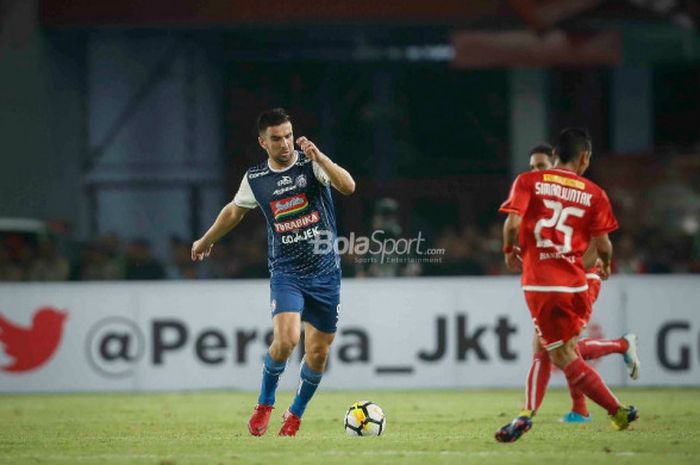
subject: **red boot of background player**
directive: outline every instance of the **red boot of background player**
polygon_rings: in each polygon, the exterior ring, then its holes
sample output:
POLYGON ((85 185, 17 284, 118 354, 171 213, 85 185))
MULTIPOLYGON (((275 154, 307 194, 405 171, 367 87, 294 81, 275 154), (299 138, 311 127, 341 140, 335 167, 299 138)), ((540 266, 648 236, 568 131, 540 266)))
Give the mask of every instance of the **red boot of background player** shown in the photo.
POLYGON ((279 436, 295 436, 300 427, 301 419, 287 410, 283 416, 283 424, 279 432, 279 436))
POLYGON ((271 414, 274 407, 271 405, 258 404, 254 409, 253 413, 250 418, 248 424, 248 428, 250 433, 255 436, 261 436, 265 434, 267 430, 271 414))

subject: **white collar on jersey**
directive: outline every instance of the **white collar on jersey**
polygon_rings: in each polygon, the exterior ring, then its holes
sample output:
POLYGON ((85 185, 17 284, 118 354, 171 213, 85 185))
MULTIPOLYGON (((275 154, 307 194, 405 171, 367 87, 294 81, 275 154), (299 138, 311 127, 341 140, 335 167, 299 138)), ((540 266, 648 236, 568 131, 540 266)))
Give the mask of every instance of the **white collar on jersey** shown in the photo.
POLYGON ((275 169, 271 167, 268 157, 267 163, 268 167, 272 172, 279 173, 284 172, 290 169, 295 165, 298 160, 298 153, 295 149, 294 152, 294 157, 290 164, 286 167, 281 169, 275 169))

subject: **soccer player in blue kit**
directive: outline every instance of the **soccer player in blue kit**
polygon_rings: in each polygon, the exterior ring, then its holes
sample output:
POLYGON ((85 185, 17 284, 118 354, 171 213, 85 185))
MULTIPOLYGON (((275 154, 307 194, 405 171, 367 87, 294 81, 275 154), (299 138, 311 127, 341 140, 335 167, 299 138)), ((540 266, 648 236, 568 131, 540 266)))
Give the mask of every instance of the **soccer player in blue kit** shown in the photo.
POLYGON ((192 260, 201 260, 210 255, 215 242, 239 224, 248 211, 259 206, 266 220, 267 226, 273 340, 264 359, 261 388, 257 404, 247 426, 252 435, 261 436, 267 431, 279 378, 285 368, 287 360, 300 339, 302 320, 305 334, 305 354, 301 369, 299 387, 292 405, 285 411, 279 436, 295 436, 300 426, 302 416, 321 379, 335 334, 340 304, 340 259, 335 248, 321 252, 315 251, 313 239, 321 235, 336 237, 336 221, 330 186, 345 195, 353 194, 356 184, 348 171, 336 164, 305 137, 299 137, 296 141, 302 151, 295 150, 291 119, 283 108, 264 111, 258 118, 258 142, 268 155, 267 160, 248 169, 233 200, 222 209, 214 223, 202 237, 192 244, 192 260))

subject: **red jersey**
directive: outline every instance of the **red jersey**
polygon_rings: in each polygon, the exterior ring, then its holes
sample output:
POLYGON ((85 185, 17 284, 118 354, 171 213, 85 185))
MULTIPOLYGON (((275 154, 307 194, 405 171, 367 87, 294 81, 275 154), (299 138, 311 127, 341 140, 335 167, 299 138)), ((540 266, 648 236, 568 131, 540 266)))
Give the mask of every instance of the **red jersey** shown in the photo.
POLYGON ((601 235, 616 230, 618 225, 609 200, 604 190, 591 181, 576 174, 572 171, 556 168, 549 170, 523 173, 517 177, 513 184, 508 198, 498 210, 502 213, 516 213, 522 217, 519 239, 523 262, 522 285, 525 291, 556 292, 579 292, 587 290, 586 274, 580 259, 587 249, 592 236, 601 235))

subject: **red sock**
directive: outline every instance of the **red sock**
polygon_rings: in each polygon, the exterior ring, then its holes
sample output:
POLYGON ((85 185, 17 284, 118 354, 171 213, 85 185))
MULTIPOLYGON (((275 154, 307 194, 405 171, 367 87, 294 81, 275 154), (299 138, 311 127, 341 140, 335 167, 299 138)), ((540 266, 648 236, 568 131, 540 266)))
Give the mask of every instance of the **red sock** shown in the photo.
MULTIPOLYGON (((587 404, 585 395, 579 390, 573 387, 567 384, 572 401, 572 411, 579 414, 583 416, 588 416, 589 412, 587 408, 587 404)), ((578 344, 576 350, 579 357, 583 357, 579 349, 580 344, 578 344)))
POLYGON ((623 354, 627 351, 629 344, 627 340, 623 338, 610 340, 604 339, 586 338, 580 340, 577 345, 577 349, 585 360, 590 360, 614 353, 623 354))
POLYGON ((572 401, 572 411, 579 414, 583 416, 588 416, 589 414, 587 407, 586 399, 583 393, 577 389, 573 388, 569 385, 569 390, 572 401))
POLYGON ((526 380, 526 386, 525 409, 535 412, 541 404, 549 381, 552 369, 551 359, 545 349, 533 354, 533 361, 526 380))
POLYGON ((611 415, 615 414, 620 405, 620 403, 605 384, 599 374, 582 359, 577 358, 566 366, 564 370, 565 375, 570 386, 579 391, 605 409, 611 415))

